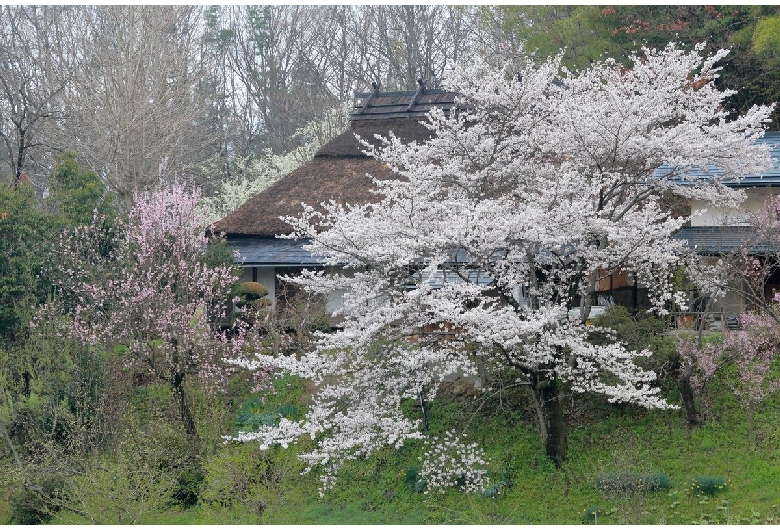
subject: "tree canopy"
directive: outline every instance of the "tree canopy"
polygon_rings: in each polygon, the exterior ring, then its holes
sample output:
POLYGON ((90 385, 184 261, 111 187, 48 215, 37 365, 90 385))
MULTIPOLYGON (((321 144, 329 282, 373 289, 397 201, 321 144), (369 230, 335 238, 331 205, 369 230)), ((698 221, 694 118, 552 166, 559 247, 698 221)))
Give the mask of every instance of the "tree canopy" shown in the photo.
MULTIPOLYGON (((507 32, 516 33, 525 45, 525 51, 542 57, 554 55, 561 49, 565 50, 564 63, 571 67, 583 67, 606 56, 612 57, 626 64, 630 59, 629 52, 639 46, 662 47, 672 40, 690 48, 703 41, 710 53, 722 48, 732 49, 732 53, 722 61, 723 71, 718 83, 721 87, 736 90, 725 102, 734 113, 743 113, 755 104, 772 104, 780 99, 780 70, 778 66, 780 43, 780 12, 777 6, 714 6, 692 5, 670 6, 644 5, 617 5, 613 6, 523 6, 503 7, 507 32)), ((773 113, 771 128, 779 129, 777 108, 773 113)))
POLYGON ((381 197, 376 204, 343 207, 332 203, 322 215, 309 206, 301 219, 290 219, 297 238, 311 238, 310 250, 331 265, 343 264, 346 273, 307 273, 298 281, 313 292, 343 291, 342 330, 321 337, 316 349, 300 358, 259 355, 253 366, 269 365, 313 379, 318 389, 309 415, 299 423, 283 419, 279 425, 240 435, 239 439, 288 444, 305 435, 315 438, 316 448, 303 456, 312 466, 322 465, 324 486, 331 485, 342 462, 421 436, 420 422, 402 413, 403 401, 431 399, 442 381, 455 375, 503 374, 530 388, 547 454, 559 465, 567 458, 563 398, 582 392, 601 394, 611 403, 632 403, 651 408, 669 408, 652 384, 657 375, 634 362, 649 352, 630 351, 616 340, 596 344, 589 337, 599 329, 587 325, 593 291, 599 278, 622 269, 649 287, 656 312, 663 313, 668 302, 685 303, 671 280, 677 268, 691 258, 682 244, 669 238, 688 218, 672 216, 661 204, 668 192, 718 203, 739 201, 741 194, 708 180, 689 180, 689 168, 719 166, 725 179, 742 177, 768 167, 768 149, 751 142, 761 134, 771 108, 754 107, 740 118, 729 121, 722 103, 730 94, 715 87, 726 50, 707 55, 701 45, 689 52, 671 44, 661 49, 645 49, 630 58, 630 70, 611 58, 596 62, 580 73, 561 70, 562 56, 526 66, 522 71, 495 69, 479 61, 453 70, 445 85, 461 94, 460 112, 449 115, 433 110, 428 121, 435 138, 424 144, 405 144, 391 136, 371 154, 397 171, 398 179, 376 181, 381 197))

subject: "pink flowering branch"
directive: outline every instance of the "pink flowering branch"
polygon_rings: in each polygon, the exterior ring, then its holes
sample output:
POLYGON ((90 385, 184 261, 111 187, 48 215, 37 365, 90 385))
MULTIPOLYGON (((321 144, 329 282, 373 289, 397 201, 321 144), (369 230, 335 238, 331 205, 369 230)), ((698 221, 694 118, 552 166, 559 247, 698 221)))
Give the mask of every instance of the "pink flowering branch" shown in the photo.
POLYGON ((96 216, 91 224, 62 235, 57 245, 50 272, 62 309, 72 316, 71 335, 83 343, 123 352, 127 368, 141 370, 171 385, 179 401, 179 410, 184 427, 191 436, 197 436, 184 385, 185 379, 193 373, 211 389, 222 387, 232 369, 222 360, 256 343, 255 335, 247 330, 227 336, 216 327, 227 318, 232 288, 238 277, 231 264, 209 265, 203 260, 209 242, 205 234, 205 220, 196 209, 198 194, 179 184, 168 189, 138 194, 125 222, 118 219, 111 229, 104 220, 96 216))

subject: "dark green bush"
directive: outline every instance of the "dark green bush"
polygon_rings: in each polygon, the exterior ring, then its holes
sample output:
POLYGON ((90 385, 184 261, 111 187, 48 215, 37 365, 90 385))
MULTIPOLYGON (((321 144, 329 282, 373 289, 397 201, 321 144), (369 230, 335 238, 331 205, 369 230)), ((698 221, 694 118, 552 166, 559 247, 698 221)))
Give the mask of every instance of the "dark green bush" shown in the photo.
POLYGON ((282 417, 293 419, 298 419, 301 414, 299 408, 290 403, 283 403, 279 406, 275 406, 266 403, 258 397, 253 396, 246 399, 242 404, 235 417, 234 423, 238 431, 252 431, 257 429, 262 426, 270 426, 277 425, 282 417))
POLYGON ((728 490, 729 484, 725 478, 718 476, 707 476, 697 475, 690 481, 689 486, 690 491, 694 494, 701 494, 709 496, 714 496, 728 490))
MULTIPOLYGON (((670 376, 674 367, 679 366, 679 356, 674 338, 666 335, 664 322, 660 318, 644 311, 639 311, 633 314, 623 306, 613 305, 602 315, 592 320, 594 325, 614 330, 614 338, 623 343, 629 350, 640 351, 647 348, 652 354, 649 358, 637 358, 636 363, 644 369, 653 371, 660 376, 659 384, 666 392, 676 388, 676 379, 670 376)), ((614 340, 600 332, 592 334, 590 340, 596 344, 604 344, 614 340)))
POLYGON ((55 500, 60 497, 64 484, 63 478, 53 475, 48 475, 35 479, 35 482, 26 487, 20 487, 11 491, 9 502, 11 509, 10 524, 35 525, 49 522, 57 509, 55 500))
POLYGON ((425 489, 427 482, 418 475, 420 470, 419 466, 415 464, 412 464, 406 468, 404 472, 404 482, 412 488, 415 492, 420 493, 425 489))
POLYGON ((513 460, 510 458, 504 460, 501 470, 497 473, 489 472, 490 481, 490 485, 485 488, 482 493, 482 496, 486 498, 495 498, 508 488, 512 487, 513 483, 512 477, 515 472, 515 468, 513 460))
POLYGON ((596 488, 601 492, 605 494, 643 492, 653 492, 667 490, 671 488, 671 482, 668 476, 662 473, 611 472, 600 473, 596 478, 595 483, 596 488))
POLYGON ((173 494, 174 499, 183 507, 191 507, 198 503, 198 493, 205 478, 205 474, 201 468, 183 469, 178 475, 176 479, 176 487, 173 494))

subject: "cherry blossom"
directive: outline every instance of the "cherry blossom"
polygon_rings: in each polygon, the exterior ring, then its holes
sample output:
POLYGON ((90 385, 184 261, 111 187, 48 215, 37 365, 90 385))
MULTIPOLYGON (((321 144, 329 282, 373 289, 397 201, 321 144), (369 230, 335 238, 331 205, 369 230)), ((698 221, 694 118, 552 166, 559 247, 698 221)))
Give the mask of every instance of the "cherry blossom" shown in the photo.
POLYGON ((426 122, 435 137, 426 143, 407 144, 391 134, 378 149, 366 144, 366 151, 396 171, 398 179, 375 181, 378 193, 374 204, 308 206, 300 218, 289 219, 295 238, 310 238, 309 250, 344 272, 308 272, 294 280, 315 293, 343 292, 343 304, 336 314, 344 326, 335 333, 321 335, 315 349, 299 357, 261 355, 238 364, 251 368, 270 366, 311 379, 317 389, 307 417, 238 436, 243 440, 290 444, 304 434, 316 440, 315 449, 303 456, 323 476, 323 487, 331 486, 342 462, 369 455, 383 446, 401 447, 407 439, 426 437, 418 420, 402 414, 403 401, 437 398, 442 381, 454 377, 486 377, 511 368, 530 389, 546 451, 557 465, 566 459, 565 401, 571 393, 596 392, 612 403, 632 403, 651 408, 670 408, 653 383, 657 376, 634 362, 648 351, 630 351, 618 342, 594 345, 589 338, 598 328, 586 325, 599 272, 630 271, 649 290, 654 309, 663 314, 672 303, 684 307, 684 296, 673 288, 673 273, 690 258, 682 243, 670 238, 689 218, 673 216, 662 207, 662 198, 670 193, 720 204, 738 204, 743 194, 720 184, 720 179, 744 177, 768 167, 768 149, 753 143, 762 133, 770 108, 757 106, 729 122, 722 102, 731 92, 716 90, 717 62, 729 52, 702 55, 703 45, 687 52, 672 44, 661 50, 643 49, 628 69, 608 59, 580 73, 564 70, 558 57, 514 71, 494 69, 478 61, 455 68, 446 78, 446 88, 458 92, 458 112, 431 111, 426 122), (689 170, 715 166, 723 171, 704 180, 689 170))

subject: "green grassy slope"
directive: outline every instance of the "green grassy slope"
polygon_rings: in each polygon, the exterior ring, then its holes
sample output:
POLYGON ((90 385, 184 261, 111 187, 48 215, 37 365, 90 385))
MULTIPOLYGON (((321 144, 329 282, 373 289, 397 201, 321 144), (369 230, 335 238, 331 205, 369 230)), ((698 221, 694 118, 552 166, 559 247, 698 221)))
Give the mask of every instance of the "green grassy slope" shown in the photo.
MULTIPOLYGON (((680 411, 661 412, 605 405, 587 397, 575 401, 568 462, 558 471, 546 460, 527 410, 509 407, 493 398, 474 418, 475 400, 462 396, 458 402, 432 406, 432 431, 451 423, 468 424, 469 437, 482 443, 492 463, 495 481, 502 477, 507 483, 493 498, 454 491, 432 495, 418 493, 407 479, 407 471, 418 462, 421 445, 412 443, 398 451, 388 449, 368 460, 351 463, 342 472, 334 489, 321 498, 317 494, 318 477, 299 474, 304 466, 296 459, 295 448, 272 451, 264 471, 265 477, 242 502, 224 506, 202 503, 189 511, 152 515, 146 523, 394 524, 415 524, 594 524, 585 512, 597 510, 597 524, 777 523, 780 519, 777 506, 780 493, 780 400, 774 399, 757 410, 752 433, 744 416, 725 392, 713 405, 713 418, 703 427, 689 432, 680 411), (594 484, 598 474, 623 471, 666 474, 671 488, 653 493, 601 493, 594 484), (724 478, 729 485, 714 497, 695 493, 690 480, 699 475, 724 478)), ((259 456, 254 447, 228 446, 223 451, 239 455, 234 461, 246 463, 259 456)), ((503 399, 521 399, 520 394, 503 399)))

